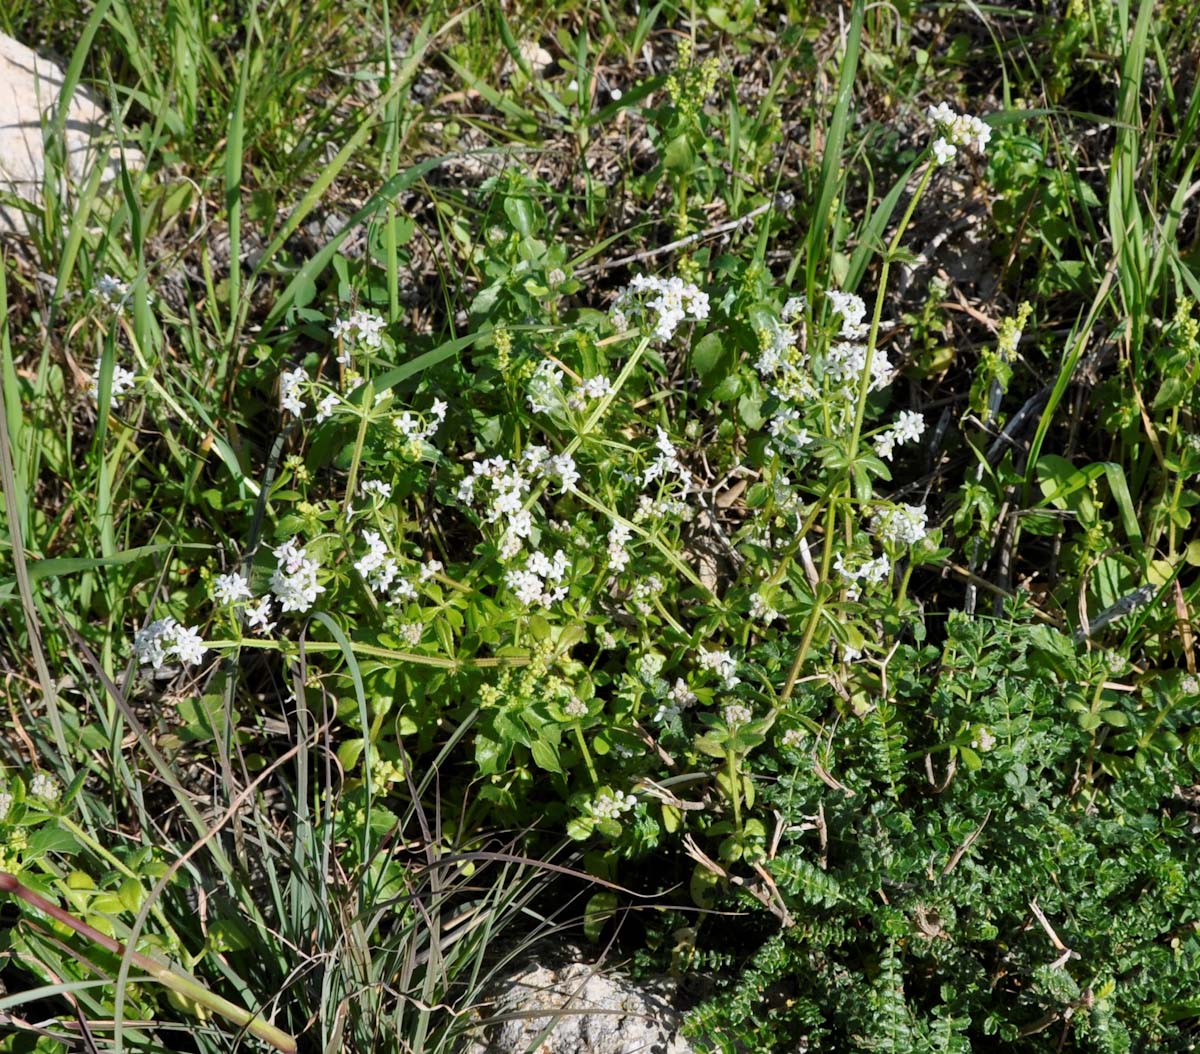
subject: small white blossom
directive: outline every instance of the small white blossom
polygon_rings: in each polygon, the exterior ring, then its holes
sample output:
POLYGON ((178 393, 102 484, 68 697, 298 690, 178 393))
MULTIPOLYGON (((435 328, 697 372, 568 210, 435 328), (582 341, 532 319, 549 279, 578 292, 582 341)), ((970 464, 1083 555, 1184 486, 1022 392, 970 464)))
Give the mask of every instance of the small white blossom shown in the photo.
POLYGON ((339 352, 336 360, 342 365, 348 367, 352 364, 352 351, 355 345, 360 344, 375 351, 382 346, 382 335, 386 322, 381 316, 357 309, 348 318, 335 320, 330 329, 332 336, 339 341, 339 352))
POLYGON ((899 504, 894 506, 880 509, 872 518, 872 528, 877 537, 886 545, 894 548, 914 546, 924 539, 928 532, 925 507, 899 504))
POLYGON ((944 164, 955 155, 957 147, 969 147, 979 154, 983 153, 990 139, 991 131, 989 126, 977 117, 958 114, 945 102, 929 107, 927 114, 929 122, 938 135, 933 147, 938 164, 944 164))
POLYGON ((807 299, 804 295, 798 295, 789 298, 785 303, 781 311, 781 317, 784 322, 788 322, 802 315, 808 306, 807 299))
POLYGON ((419 622, 403 623, 399 628, 399 634, 410 646, 415 646, 420 644, 423 634, 423 624, 419 622))
POLYGON ((48 803, 53 804, 61 797, 61 788, 58 782, 52 777, 44 773, 34 773, 30 782, 29 791, 31 796, 39 798, 48 803))
POLYGON ((272 602, 270 597, 264 596, 256 603, 247 605, 244 611, 247 625, 261 633, 269 633, 277 624, 269 619, 272 613, 272 602))
POLYGON ((317 407, 317 411, 315 417, 316 422, 320 423, 330 418, 339 401, 339 397, 337 393, 333 392, 329 392, 322 398, 317 407))
POLYGON ((621 572, 627 568, 629 560, 629 554, 626 547, 632 536, 632 528, 623 521, 615 521, 609 531, 607 543, 607 552, 610 569, 614 572, 621 572))
POLYGON ((750 612, 751 618, 766 625, 770 624, 779 617, 779 613, 760 593, 755 593, 750 599, 750 612))
POLYGON ((1180 687, 1183 693, 1188 696, 1193 696, 1200 695, 1200 680, 1195 675, 1187 674, 1182 679, 1180 683, 1180 687))
POLYGON ((792 749, 799 749, 802 744, 804 736, 803 730, 796 728, 786 730, 781 738, 782 746, 792 749))
MULTIPOLYGON (((118 403, 123 396, 134 388, 136 377, 133 371, 127 369, 118 363, 114 363, 112 373, 110 387, 110 396, 113 403, 118 403)), ((97 360, 92 373, 91 382, 88 389, 88 395, 94 402, 98 402, 100 395, 99 387, 100 383, 101 361, 97 360)))
POLYGON ((95 281, 92 291, 94 295, 110 307, 122 308, 129 293, 129 287, 127 283, 108 273, 102 275, 95 281))
POLYGON ((169 656, 174 656, 186 665, 199 665, 207 649, 195 628, 183 627, 174 618, 169 617, 155 621, 135 633, 133 645, 135 655, 140 662, 159 670, 169 656))
POLYGON ((294 537, 274 551, 278 562, 270 583, 271 590, 279 600, 280 610, 285 613, 290 611, 305 612, 315 603, 317 596, 326 589, 317 582, 318 563, 308 556, 306 548, 297 545, 294 537))
POLYGON ((570 719, 574 720, 578 720, 586 717, 588 713, 588 707, 583 701, 576 697, 572 697, 570 701, 566 703, 563 709, 564 715, 570 719))
POLYGON ((723 712, 725 723, 731 730, 752 721, 753 716, 752 711, 747 707, 739 703, 725 705, 723 712))
POLYGON ((302 396, 302 386, 308 382, 308 375, 301 366, 282 374, 280 384, 282 409, 297 417, 303 414, 305 406, 302 396))
POLYGON ((915 441, 923 435, 925 428, 925 422, 922 414, 912 411, 902 411, 891 429, 886 430, 875 437, 874 442, 876 453, 880 458, 890 461, 896 446, 915 441))
POLYGON ((0 793, 0 822, 3 822, 7 817, 10 811, 14 801, 12 794, 6 791, 0 793))
POLYGON ((834 312, 842 317, 841 335, 846 339, 852 341, 860 339, 866 335, 868 328, 864 321, 867 308, 863 299, 855 294, 830 289, 826 294, 834 312))
POLYGON ((588 806, 588 810, 597 820, 618 819, 620 815, 632 809, 636 804, 636 799, 631 795, 620 791, 599 794, 588 806))
POLYGON ((440 560, 434 559, 429 559, 422 564, 419 571, 419 581, 426 582, 433 578, 436 574, 441 573, 444 569, 444 565, 440 560))
POLYGON ((384 481, 376 479, 364 481, 361 486, 361 490, 364 496, 377 496, 381 501, 385 501, 391 496, 392 490, 392 485, 384 481))
POLYGON ((618 295, 611 311, 614 323, 620 331, 626 328, 629 316, 636 311, 648 315, 655 337, 660 341, 667 341, 672 337, 680 324, 686 321, 701 321, 708 318, 710 307, 708 296, 695 285, 676 277, 664 279, 645 275, 637 275, 618 295))
POLYGON ((987 752, 993 749, 996 744, 997 740, 995 736, 990 729, 981 726, 977 731, 971 743, 972 747, 981 752, 987 752))
POLYGON ((233 604, 245 599, 251 598, 252 594, 245 576, 236 572, 217 576, 213 581, 212 598, 215 603, 223 605, 233 604))
POLYGON ((730 652, 726 650, 700 651, 697 659, 699 667, 717 674, 726 689, 731 689, 740 683, 740 679, 736 674, 737 665, 736 661, 730 652))
POLYGON ((939 137, 934 142, 932 148, 936 163, 940 166, 946 164, 956 156, 958 149, 944 138, 939 137))

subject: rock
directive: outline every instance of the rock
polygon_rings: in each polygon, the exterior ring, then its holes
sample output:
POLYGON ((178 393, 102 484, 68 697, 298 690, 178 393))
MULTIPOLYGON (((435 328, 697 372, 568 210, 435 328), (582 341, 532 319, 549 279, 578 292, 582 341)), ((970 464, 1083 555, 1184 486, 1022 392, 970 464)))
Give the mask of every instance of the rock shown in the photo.
POLYGON ((590 965, 577 962, 558 969, 538 964, 507 980, 488 1012, 489 1016, 468 1048, 468 1054, 590 1054, 691 1054, 693 1048, 678 1035, 682 1016, 659 994, 590 965))
MULTIPOLYGON (((0 33, 0 191, 13 193, 30 202, 40 202, 45 166, 42 125, 52 121, 65 79, 62 68, 11 38, 0 33)), ((114 149, 106 112, 100 102, 83 88, 77 88, 70 101, 65 128, 67 167, 71 184, 82 186, 97 160, 106 166, 105 184, 116 178, 120 170, 120 154, 114 149)), ((14 206, 0 204, 0 234, 25 234, 29 228, 27 213, 14 206)), ((128 163, 141 165, 141 153, 127 150, 128 163)))

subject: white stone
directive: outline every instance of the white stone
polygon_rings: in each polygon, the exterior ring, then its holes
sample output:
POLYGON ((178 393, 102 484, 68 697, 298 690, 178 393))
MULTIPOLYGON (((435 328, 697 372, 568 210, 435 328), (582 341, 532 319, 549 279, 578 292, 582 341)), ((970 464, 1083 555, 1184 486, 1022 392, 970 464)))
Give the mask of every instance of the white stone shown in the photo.
MULTIPOLYGON (((43 130, 53 120, 65 79, 62 68, 10 37, 0 34, 0 190, 37 204, 41 199, 45 165, 43 130)), ((72 95, 64 129, 68 179, 74 188, 82 188, 96 163, 103 163, 106 169, 101 185, 111 183, 120 172, 120 156, 114 145, 106 110, 92 94, 79 86, 72 95)), ((29 228, 29 216, 16 206, 0 204, 0 234, 25 234, 29 228)), ((136 151, 126 151, 127 163, 140 167, 141 155, 136 151)))

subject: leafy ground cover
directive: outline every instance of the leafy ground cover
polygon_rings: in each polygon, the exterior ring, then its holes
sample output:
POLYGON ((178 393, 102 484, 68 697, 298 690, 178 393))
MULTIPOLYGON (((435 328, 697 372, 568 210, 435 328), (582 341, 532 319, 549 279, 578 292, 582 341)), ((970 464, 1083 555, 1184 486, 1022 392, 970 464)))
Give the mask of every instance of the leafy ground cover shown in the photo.
POLYGON ((1195 13, 1188 4, 928 5, 496 5, 422 11, 322 0, 306 5, 104 0, 82 16, 73 5, 9 5, 0 27, 60 53, 106 99, 139 163, 110 188, 49 185, 26 243, 8 251, 3 279, 0 610, 7 718, 0 814, 5 1049, 457 1051, 486 1012, 489 993, 529 950, 574 938, 635 973, 674 973, 693 1044, 703 1050, 1185 1050, 1195 1042, 1200 974, 1196 661, 1197 314, 1195 13))

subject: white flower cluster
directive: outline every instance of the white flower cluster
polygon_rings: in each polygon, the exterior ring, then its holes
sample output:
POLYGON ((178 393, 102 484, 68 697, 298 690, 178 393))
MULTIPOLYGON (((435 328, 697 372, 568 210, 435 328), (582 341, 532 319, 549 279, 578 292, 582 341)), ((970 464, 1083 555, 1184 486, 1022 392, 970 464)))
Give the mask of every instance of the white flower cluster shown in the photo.
MULTIPOLYGON (((134 388, 136 376, 133 371, 127 369, 119 363, 114 363, 112 372, 110 390, 111 400, 115 404, 126 394, 134 388)), ((99 389, 101 366, 101 361, 97 360, 92 373, 88 394, 92 401, 98 403, 100 395, 99 389)))
POLYGON ((881 458, 888 461, 892 459, 895 447, 910 442, 914 442, 922 436, 925 430, 925 421, 920 413, 912 411, 902 411, 892 427, 877 435, 874 440, 876 454, 881 458))
POLYGON ((662 724, 680 716, 683 711, 691 708, 697 701, 697 697, 682 678, 677 678, 673 686, 669 688, 664 698, 660 703, 652 719, 656 723, 662 724))
POLYGON ((363 534, 363 538, 368 548, 367 553, 353 564, 374 594, 387 594, 390 590, 392 602, 416 598, 416 589, 408 579, 398 578, 400 569, 399 564, 390 554, 389 549, 379 532, 367 529, 363 534))
POLYGON ((415 646, 419 645, 422 639, 424 628, 422 623, 418 622, 410 622, 400 625, 399 630, 399 635, 405 642, 411 646, 415 646))
MULTIPOLYGON (((841 385, 846 397, 856 396, 859 381, 866 366, 867 345, 846 341, 840 341, 829 348, 824 360, 824 374, 832 381, 841 385)), ((877 348, 871 358, 871 371, 870 392, 880 390, 890 383, 893 368, 884 349, 877 348)))
POLYGON ((652 574, 634 583, 631 592, 631 603, 635 612, 643 617, 649 615, 653 609, 652 600, 661 595, 663 588, 662 580, 656 575, 652 574))
POLYGON ((573 696, 563 707, 563 712, 566 717, 572 720, 579 720, 586 717, 588 713, 588 705, 577 697, 573 696))
POLYGON ((730 729, 734 729, 751 721, 753 717, 752 711, 744 705, 739 703, 725 705, 723 712, 725 723, 730 729))
POLYGON ((32 796, 39 798, 49 803, 55 803, 61 796, 61 788, 57 780, 47 774, 39 772, 34 774, 30 781, 29 792, 32 796))
POLYGON ((304 412, 305 406, 303 399, 303 386, 307 384, 309 379, 305 370, 301 366, 282 373, 280 382, 281 409, 299 418, 304 412))
POLYGON ((133 645, 135 654, 140 663, 149 665, 156 669, 160 669, 169 656, 175 656, 184 665, 198 665, 202 662, 206 647, 196 629, 183 626, 173 618, 168 617, 153 622, 135 633, 133 645))
POLYGON ((656 425, 656 440, 655 445, 657 452, 654 459, 644 472, 642 480, 643 485, 648 485, 658 479, 666 480, 673 475, 683 483, 682 497, 686 497, 691 491, 691 475, 679 459, 678 451, 663 428, 656 425))
POLYGON ((95 282, 92 291, 94 295, 108 306, 119 309, 123 307, 129 293, 129 287, 127 283, 110 274, 102 274, 95 282))
POLYGON ((214 579, 211 596, 213 602, 219 605, 231 605, 253 597, 246 577, 239 573, 233 572, 228 574, 219 575, 214 579))
POLYGON ((852 584, 848 591, 849 598, 856 599, 860 594, 858 583, 873 585, 883 582, 892 568, 887 556, 883 555, 865 561, 853 567, 846 565, 843 554, 839 553, 834 558, 834 569, 845 579, 852 584))
POLYGON ((607 542, 607 552, 610 570, 615 573, 623 571, 628 567, 629 555, 627 546, 632 536, 632 528, 623 521, 615 521, 609 531, 607 542))
POLYGON ((471 473, 460 482, 457 498, 465 504, 479 504, 483 506, 485 523, 502 523, 501 557, 506 560, 513 559, 522 549, 524 540, 531 537, 534 527, 532 514, 525 504, 532 487, 531 474, 557 482, 563 492, 573 489, 579 477, 573 458, 569 454, 551 455, 545 447, 534 445, 526 448, 519 463, 515 463, 500 455, 474 462, 471 473), (487 489, 481 501, 480 493, 485 483, 487 489))
POLYGON ((271 597, 263 596, 255 603, 245 606, 244 613, 248 626, 262 633, 268 633, 275 627, 276 623, 270 619, 273 611, 271 597))
POLYGON ((898 504, 878 510, 872 518, 872 528, 877 537, 887 546, 892 548, 911 547, 922 541, 928 533, 926 507, 898 504))
POLYGON ((693 284, 676 277, 664 279, 646 275, 636 275, 618 295, 612 308, 611 315, 617 330, 627 330, 629 317, 636 313, 653 316, 649 319, 656 339, 666 341, 672 337, 680 324, 686 321, 701 321, 708 318, 710 307, 708 295, 693 284))
POLYGON ((424 422, 408 410, 393 419, 393 425, 407 441, 428 441, 436 432, 445 419, 448 405, 442 400, 435 398, 429 412, 428 420, 424 422))
POLYGON ((736 673, 737 667, 737 662, 728 650, 700 651, 697 660, 700 668, 717 674, 726 689, 731 689, 741 682, 736 673))
POLYGON ((959 147, 971 147, 982 155, 992 134, 989 126, 975 116, 958 114, 945 102, 929 107, 927 116, 937 135, 932 148, 937 165, 945 165, 955 157, 959 147))
POLYGON ((570 409, 578 411, 585 409, 589 402, 600 399, 609 394, 612 389, 612 382, 606 375, 598 375, 593 377, 582 379, 576 383, 573 391, 567 400, 567 404, 570 409))
POLYGON ((564 551, 558 550, 551 559, 539 550, 530 554, 523 569, 511 569, 506 572, 505 581, 522 605, 549 607, 564 599, 569 589, 562 583, 568 569, 568 560, 564 551))
POLYGON ((867 335, 868 327, 864 320, 866 313, 866 305, 863 299, 856 294, 834 290, 828 290, 826 296, 834 313, 840 315, 842 319, 841 336, 847 340, 859 340, 867 335))
POLYGON ((780 617, 779 612, 759 593, 755 593, 750 599, 750 612, 751 618, 766 625, 770 625, 774 621, 780 617))
POLYGON ((799 749, 803 743, 804 731, 798 728, 792 728, 785 731, 781 738, 781 742, 784 747, 792 749, 799 749))
POLYGON ((326 590, 317 581, 319 564, 308 555, 305 547, 298 546, 294 537, 273 551, 277 558, 277 566, 272 575, 270 586, 271 591, 278 599, 281 611, 286 612, 292 611, 305 612, 311 608, 319 594, 326 590))
POLYGON ((0 822, 3 822, 7 817, 10 811, 14 801, 13 795, 6 791, 0 793, 0 822))
POLYGON ((348 318, 335 320, 330 329, 331 334, 339 343, 339 350, 336 361, 348 368, 352 363, 352 349, 359 344, 374 351, 382 346, 382 335, 386 322, 380 315, 356 309, 348 318))
POLYGON ((588 806, 588 810, 593 817, 598 820, 615 820, 636 806, 636 799, 633 795, 620 791, 613 792, 601 792, 588 806))
POLYGON ((1192 697, 1200 695, 1200 680, 1194 674, 1187 674, 1181 679, 1180 686, 1182 693, 1186 696, 1192 697))
POLYGON ((383 480, 373 479, 363 481, 360 489, 364 497, 376 497, 381 501, 385 502, 390 498, 392 491, 392 486, 383 480))

